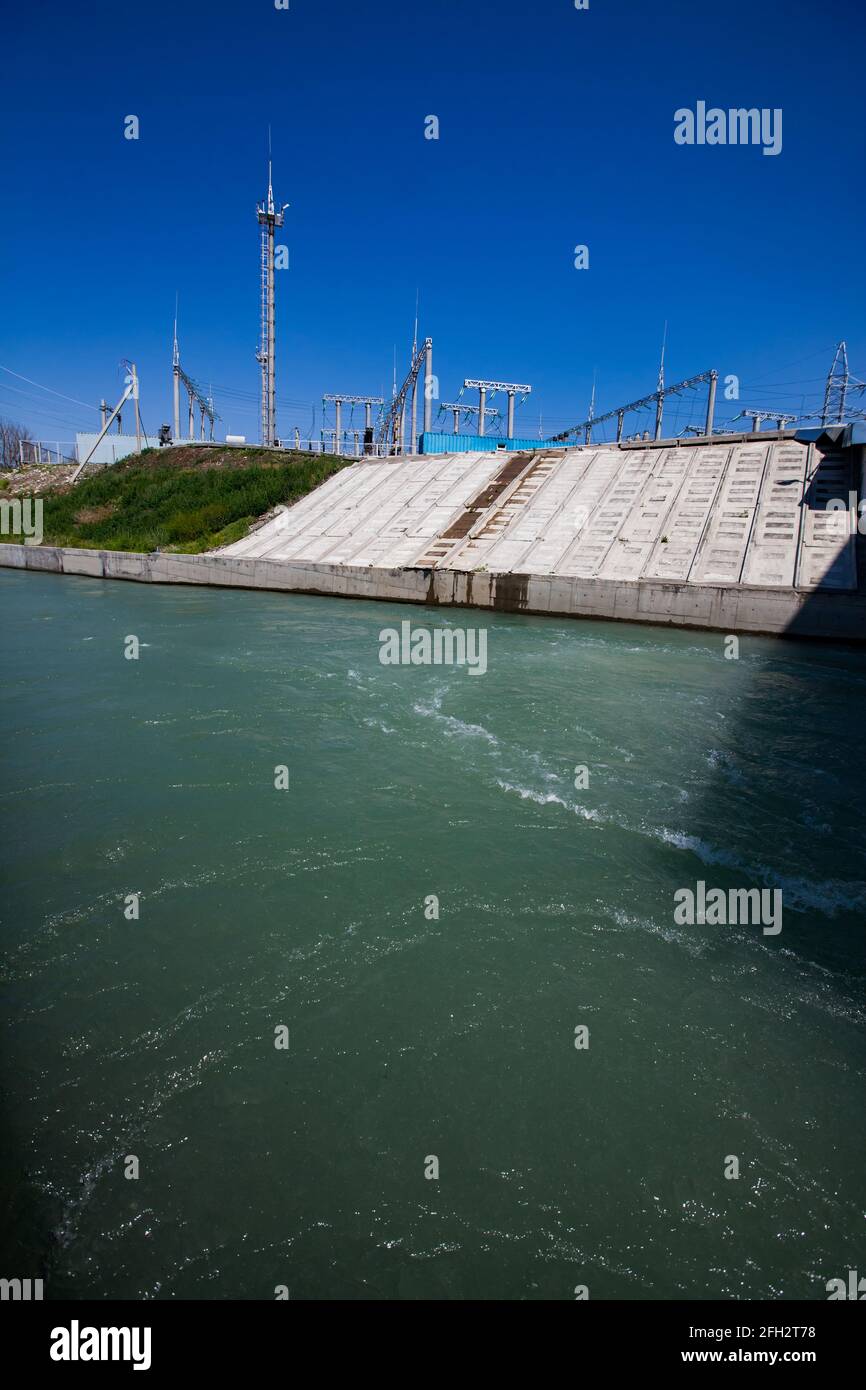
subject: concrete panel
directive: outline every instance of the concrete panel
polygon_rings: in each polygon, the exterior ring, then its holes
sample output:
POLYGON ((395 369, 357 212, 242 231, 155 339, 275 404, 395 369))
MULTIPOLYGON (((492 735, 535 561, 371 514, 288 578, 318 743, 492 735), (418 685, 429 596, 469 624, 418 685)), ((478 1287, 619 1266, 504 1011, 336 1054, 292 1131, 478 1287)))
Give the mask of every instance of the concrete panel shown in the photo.
POLYGON ((770 445, 770 454, 766 466, 752 535, 742 572, 742 582, 751 586, 784 587, 793 586, 797 563, 804 484, 808 451, 798 444, 781 442, 770 445))
POLYGON ((770 446, 749 443, 735 446, 702 541, 690 573, 690 580, 699 583, 738 584, 741 579, 747 548, 751 539, 770 446))
POLYGON ((856 497, 858 482, 853 458, 840 452, 820 453, 816 451, 809 464, 803 501, 803 519, 796 583, 799 588, 856 589, 856 558, 855 553, 856 507, 851 511, 850 500, 852 494, 856 497), (845 503, 846 511, 827 510, 830 502, 845 503))
POLYGON ((664 524, 663 534, 657 538, 642 576, 646 579, 664 579, 687 582, 732 451, 730 445, 710 445, 697 448, 689 459, 688 470, 664 524))

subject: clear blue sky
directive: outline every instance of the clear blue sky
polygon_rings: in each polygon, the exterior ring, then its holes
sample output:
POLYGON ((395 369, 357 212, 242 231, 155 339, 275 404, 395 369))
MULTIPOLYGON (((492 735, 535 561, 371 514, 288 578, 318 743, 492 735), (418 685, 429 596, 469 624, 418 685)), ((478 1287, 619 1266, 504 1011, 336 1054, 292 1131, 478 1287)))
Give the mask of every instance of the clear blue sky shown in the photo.
MULTIPOLYGON (((48 1, 6 10, 0 110, 3 202, 0 364, 85 403, 120 394, 120 357, 138 362, 146 430, 170 419, 170 331, 177 289, 183 366, 213 387, 224 428, 257 439, 259 255, 255 205, 265 192, 267 127, 272 125, 275 194, 290 204, 284 233, 292 268, 278 273, 278 430, 319 425, 321 393, 389 390, 393 344, 405 370, 417 285, 421 295, 421 332, 433 337, 443 399, 452 399, 466 374, 530 381, 535 392, 521 413, 525 429, 557 429, 584 418, 595 369, 600 411, 653 390, 663 321, 668 320, 668 380, 712 368, 741 377, 744 404, 797 408, 818 398, 836 339, 847 337, 852 370, 866 379, 863 90, 866 24, 861 0, 731 0, 711 7, 692 0, 594 0, 580 13, 571 0, 423 0, 291 0, 288 12, 268 0, 78 5, 48 1), (674 111, 702 99, 711 106, 783 108, 783 150, 771 158, 756 147, 682 147, 673 142, 674 111), (590 270, 574 270, 573 247, 588 244, 590 270), (123 139, 124 116, 140 117, 140 140, 123 139), (423 139, 428 114, 440 118, 440 140, 423 139)), ((22 420, 40 438, 66 440, 98 416, 0 372, 0 413, 22 420)))

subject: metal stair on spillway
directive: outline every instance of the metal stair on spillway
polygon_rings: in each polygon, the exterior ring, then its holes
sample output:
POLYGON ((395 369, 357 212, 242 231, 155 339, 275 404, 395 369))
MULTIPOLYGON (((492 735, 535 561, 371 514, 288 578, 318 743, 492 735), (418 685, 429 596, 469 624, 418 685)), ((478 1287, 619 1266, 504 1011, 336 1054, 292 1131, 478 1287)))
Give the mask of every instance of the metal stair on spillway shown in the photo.
POLYGON ((527 459, 525 455, 515 455, 498 473, 466 506, 464 512, 451 523, 447 530, 433 540, 413 563, 413 567, 434 568, 446 561, 450 564, 459 556, 461 568, 472 568, 483 553, 491 547, 532 499, 562 459, 564 455, 560 452, 533 454, 527 459))

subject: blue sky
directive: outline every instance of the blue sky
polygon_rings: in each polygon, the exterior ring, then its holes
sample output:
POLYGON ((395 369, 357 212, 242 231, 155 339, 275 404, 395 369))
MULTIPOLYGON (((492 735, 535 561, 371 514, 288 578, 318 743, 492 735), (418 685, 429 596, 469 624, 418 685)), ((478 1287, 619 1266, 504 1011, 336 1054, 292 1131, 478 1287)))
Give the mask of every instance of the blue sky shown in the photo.
MULTIPOLYGON (((595 0, 582 12, 569 0, 410 3, 294 0, 284 12, 270 0, 71 5, 51 1, 7 10, 0 124, 4 216, 0 220, 0 365, 84 403, 119 395, 123 356, 138 362, 145 428, 170 420, 170 351, 175 292, 179 292, 182 359, 187 372, 213 389, 224 428, 257 439, 258 239, 254 207, 265 191, 268 124, 272 127, 275 194, 289 203, 284 234, 292 265, 278 274, 278 428, 321 426, 321 393, 389 391, 393 345, 405 371, 417 286, 421 297, 421 333, 432 335, 442 398, 452 400, 465 375, 532 382, 535 391, 518 418, 530 434, 583 419, 596 370, 599 412, 654 389, 663 322, 668 321, 668 380, 712 368, 741 378, 742 405, 795 409, 815 403, 837 339, 847 337, 852 370, 866 379, 864 225, 864 8, 853 0, 733 0, 721 5, 595 0), (783 109, 783 152, 770 158, 757 147, 678 147, 673 138, 675 109, 710 104, 783 109), (139 116, 140 140, 123 139, 124 116, 139 116), (574 270, 576 244, 589 246, 590 269, 574 270), (439 117, 440 140, 424 140, 424 121, 439 117)), ((0 370, 0 413, 21 420, 40 438, 68 440, 98 416, 0 370)))

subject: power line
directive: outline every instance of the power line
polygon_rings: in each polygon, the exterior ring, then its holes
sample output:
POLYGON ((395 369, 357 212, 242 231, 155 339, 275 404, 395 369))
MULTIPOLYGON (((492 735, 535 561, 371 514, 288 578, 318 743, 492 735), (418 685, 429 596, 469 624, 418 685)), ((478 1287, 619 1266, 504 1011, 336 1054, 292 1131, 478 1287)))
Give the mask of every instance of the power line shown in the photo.
POLYGON ((88 409, 98 410, 98 407, 82 402, 56 391, 26 377, 0 364, 0 369, 21 380, 42 390, 88 409))

